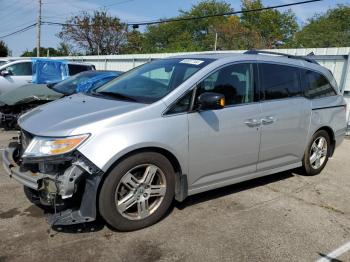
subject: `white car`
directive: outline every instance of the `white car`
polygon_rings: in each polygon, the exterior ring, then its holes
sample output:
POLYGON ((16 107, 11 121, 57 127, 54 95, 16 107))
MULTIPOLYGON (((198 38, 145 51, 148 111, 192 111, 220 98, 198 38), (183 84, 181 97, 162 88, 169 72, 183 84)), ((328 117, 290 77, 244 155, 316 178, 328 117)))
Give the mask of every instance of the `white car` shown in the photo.
MULTIPOLYGON (((32 85, 32 59, 26 59, 22 60, 11 61, 0 66, 0 94, 3 94, 16 88, 26 85, 32 85)), ((91 64, 72 62, 68 62, 68 68, 70 76, 74 75, 83 71, 93 70, 96 68, 91 64)))
POLYGON ((15 61, 17 59, 9 58, 1 58, 0 61, 0 66, 4 66, 3 65, 12 61, 15 61))

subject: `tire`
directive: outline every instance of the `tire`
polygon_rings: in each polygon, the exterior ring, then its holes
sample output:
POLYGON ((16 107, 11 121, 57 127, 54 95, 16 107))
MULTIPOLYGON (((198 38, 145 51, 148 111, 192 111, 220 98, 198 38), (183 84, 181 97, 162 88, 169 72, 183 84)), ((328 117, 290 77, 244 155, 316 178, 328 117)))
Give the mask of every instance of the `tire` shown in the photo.
POLYGON ((23 186, 23 188, 25 195, 30 202, 35 205, 40 206, 41 206, 40 198, 39 197, 36 191, 26 186, 23 186))
POLYGON ((331 150, 331 147, 330 138, 328 134, 325 130, 318 130, 313 136, 306 149, 302 162, 302 170, 304 175, 306 175, 310 176, 319 174, 323 169, 327 163, 328 161, 331 150), (318 147, 320 142, 320 139, 324 141, 325 144, 326 142, 326 146, 322 148, 322 150, 318 147), (320 157, 320 162, 318 163, 314 161, 312 161, 316 158, 314 156, 311 160, 311 157, 315 155, 317 160, 319 155, 320 157), (315 149, 315 144, 317 144, 317 149, 315 149))
POLYGON ((165 215, 171 204, 174 198, 175 186, 175 173, 173 167, 167 158, 159 153, 149 152, 134 154, 123 160, 110 171, 104 181, 99 194, 99 209, 100 215, 104 218, 107 223, 117 230, 122 231, 131 231, 136 230, 153 225, 157 222, 165 215))
POLYGON ((47 205, 43 205, 40 200, 40 198, 37 192, 37 191, 34 190, 26 186, 23 186, 24 193, 28 200, 33 204, 41 209, 45 212, 53 212, 54 210, 55 209, 51 206, 47 205))

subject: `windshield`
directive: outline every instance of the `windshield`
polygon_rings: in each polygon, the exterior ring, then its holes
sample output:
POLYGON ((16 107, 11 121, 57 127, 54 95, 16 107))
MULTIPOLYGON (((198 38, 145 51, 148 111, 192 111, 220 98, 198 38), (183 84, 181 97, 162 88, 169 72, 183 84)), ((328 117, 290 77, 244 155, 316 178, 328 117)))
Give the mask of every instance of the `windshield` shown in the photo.
POLYGON ((128 72, 100 87, 94 90, 93 94, 100 95, 109 96, 116 99, 129 100, 144 103, 152 103, 162 98, 176 88, 182 83, 199 70, 214 60, 210 59, 195 59, 174 58, 168 59, 156 60, 136 68, 128 72))
POLYGON ((96 88, 104 84, 112 79, 118 75, 117 72, 106 72, 92 71, 84 72, 77 74, 62 81, 56 84, 52 88, 56 91, 68 95, 73 94, 77 92, 87 92, 92 88, 96 88))

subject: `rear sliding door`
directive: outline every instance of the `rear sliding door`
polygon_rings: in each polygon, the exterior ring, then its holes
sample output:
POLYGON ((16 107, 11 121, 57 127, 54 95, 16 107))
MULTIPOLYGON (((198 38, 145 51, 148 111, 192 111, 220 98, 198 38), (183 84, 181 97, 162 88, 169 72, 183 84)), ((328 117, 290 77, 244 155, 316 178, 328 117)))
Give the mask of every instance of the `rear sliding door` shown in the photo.
POLYGON ((274 168, 300 162, 302 158, 306 145, 311 113, 311 101, 303 97, 303 87, 301 83, 300 72, 299 68, 287 65, 268 63, 259 63, 259 82, 263 95, 263 99, 261 103, 261 138, 259 158, 257 170, 262 170, 274 168))

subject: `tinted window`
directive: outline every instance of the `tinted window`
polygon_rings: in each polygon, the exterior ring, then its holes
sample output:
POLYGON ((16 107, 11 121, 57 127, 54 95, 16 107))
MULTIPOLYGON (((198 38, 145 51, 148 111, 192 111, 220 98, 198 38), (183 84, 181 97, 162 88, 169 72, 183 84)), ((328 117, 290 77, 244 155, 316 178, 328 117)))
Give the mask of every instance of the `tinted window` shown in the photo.
POLYGON ((11 74, 14 76, 28 76, 32 75, 32 63, 30 62, 24 62, 22 63, 18 63, 7 67, 5 70, 11 71, 11 74))
POLYGON ((313 98, 319 98, 329 96, 336 95, 336 93, 327 79, 322 75, 318 73, 311 71, 307 70, 303 70, 304 77, 306 86, 305 89, 305 96, 312 99, 313 98))
POLYGON ((197 91, 197 96, 205 92, 214 92, 222 94, 225 96, 226 105, 232 105, 253 102, 254 100, 254 89, 253 68, 253 64, 238 64, 234 65, 231 65, 223 68, 210 75, 199 84, 197 91))
POLYGON ((264 63, 259 65, 260 79, 261 87, 265 94, 265 100, 279 99, 297 96, 301 96, 300 80, 299 73, 299 69, 294 67, 274 64, 267 64, 264 63))
POLYGON ((79 73, 85 71, 92 70, 92 67, 90 66, 84 65, 68 64, 69 74, 71 76, 79 73))

